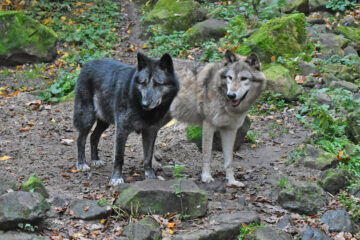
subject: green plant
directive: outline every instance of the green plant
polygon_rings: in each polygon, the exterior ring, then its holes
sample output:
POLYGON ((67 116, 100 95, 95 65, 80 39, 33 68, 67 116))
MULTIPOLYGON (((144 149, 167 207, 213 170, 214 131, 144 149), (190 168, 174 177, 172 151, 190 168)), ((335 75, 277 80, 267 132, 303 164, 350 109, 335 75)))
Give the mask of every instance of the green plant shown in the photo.
POLYGON ((251 131, 248 131, 246 137, 246 138, 251 144, 255 144, 257 143, 256 141, 259 136, 259 134, 255 132, 251 131))
POLYGON ((352 215, 352 218, 356 220, 360 220, 360 201, 351 196, 345 192, 344 192, 340 195, 339 199, 342 204, 347 210, 347 211, 351 211, 352 215))
POLYGON ((102 198, 103 199, 98 200, 97 203, 100 207, 103 207, 107 205, 107 204, 106 200, 102 198))
POLYGON ((205 50, 202 57, 201 56, 200 61, 216 62, 220 60, 224 55, 224 53, 218 51, 218 46, 212 41, 216 41, 213 39, 211 39, 211 40, 202 44, 205 49, 205 50))
POLYGON ((238 236, 238 240, 243 240, 250 236, 254 236, 256 230, 264 227, 264 224, 262 223, 259 224, 255 223, 254 223, 247 224, 242 224, 242 226, 240 230, 240 235, 238 236))
POLYGON ((285 188, 289 185, 288 180, 286 177, 282 177, 277 185, 277 187, 281 188, 285 188))
POLYGON ((18 227, 23 230, 29 232, 33 232, 39 227, 35 226, 34 226, 28 223, 24 224, 22 223, 18 223, 18 227))
POLYGON ((347 9, 355 9, 356 7, 356 2, 355 0, 351 1, 347 0, 331 0, 326 4, 326 8, 330 9, 334 11, 345 11, 347 9))

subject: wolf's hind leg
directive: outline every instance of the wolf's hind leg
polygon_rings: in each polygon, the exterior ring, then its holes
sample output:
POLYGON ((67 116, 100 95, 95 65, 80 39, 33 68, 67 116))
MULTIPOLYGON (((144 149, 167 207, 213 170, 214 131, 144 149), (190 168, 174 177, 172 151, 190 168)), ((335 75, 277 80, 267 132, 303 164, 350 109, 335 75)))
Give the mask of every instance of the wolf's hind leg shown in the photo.
POLYGON ((203 124, 202 129, 203 129, 202 142, 203 163, 202 173, 201 178, 202 182, 208 183, 214 181, 213 177, 211 175, 211 170, 212 146, 215 129, 211 124, 203 120, 203 124))
POLYGON ((241 182, 235 180, 234 175, 232 164, 233 156, 233 150, 237 129, 225 128, 221 129, 220 130, 220 131, 222 146, 224 157, 224 169, 226 173, 227 185, 229 186, 234 185, 238 187, 244 187, 245 185, 241 182))
POLYGON ((93 133, 92 133, 90 138, 91 152, 92 165, 95 166, 104 164, 102 163, 104 162, 100 160, 98 154, 98 145, 101 135, 109 126, 109 124, 102 120, 98 118, 97 119, 97 124, 95 128, 93 133))
POLYGON ((152 162, 154 147, 154 145, 158 130, 153 128, 149 128, 151 129, 146 129, 142 130, 142 139, 144 156, 144 160, 145 176, 148 178, 152 179, 156 179, 157 178, 154 171, 152 167, 152 162))

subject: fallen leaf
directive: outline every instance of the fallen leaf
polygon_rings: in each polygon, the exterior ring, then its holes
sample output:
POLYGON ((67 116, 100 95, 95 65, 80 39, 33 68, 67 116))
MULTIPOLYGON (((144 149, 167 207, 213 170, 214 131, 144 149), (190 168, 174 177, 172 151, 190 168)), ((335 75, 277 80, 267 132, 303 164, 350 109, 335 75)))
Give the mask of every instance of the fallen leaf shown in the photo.
POLYGON ((274 63, 276 61, 276 57, 274 56, 271 57, 271 62, 274 63))
POLYGON ((101 219, 100 222, 101 224, 105 224, 107 219, 101 219))
POLYGON ((83 210, 85 211, 88 211, 89 207, 90 206, 86 206, 86 208, 85 206, 83 210))
POLYGON ((71 172, 71 173, 75 173, 74 174, 79 172, 80 171, 76 169, 72 169, 71 172))
POLYGON ((0 159, 1 161, 5 161, 10 159, 13 157, 9 156, 1 156, 0 159))
POLYGON ((23 131, 22 132, 30 130, 30 127, 23 127, 25 128, 20 128, 19 131, 23 131))
POLYGON ((167 123, 167 124, 163 127, 168 128, 176 123, 176 119, 173 119, 167 123))
POLYGON ((55 119, 51 119, 50 122, 55 123, 57 121, 55 119))
POLYGON ((144 49, 146 49, 148 47, 146 43, 144 43, 142 47, 144 49))
POLYGON ((74 141, 73 139, 62 139, 61 142, 62 144, 71 146, 74 141))
POLYGON ((71 176, 64 174, 61 175, 61 176, 67 179, 70 179, 71 177, 71 176))
POLYGON ((32 126, 36 125, 34 124, 36 123, 30 122, 28 123, 27 124, 27 125, 32 126))
POLYGON ((168 145, 167 144, 163 142, 160 142, 160 145, 164 147, 168 145))

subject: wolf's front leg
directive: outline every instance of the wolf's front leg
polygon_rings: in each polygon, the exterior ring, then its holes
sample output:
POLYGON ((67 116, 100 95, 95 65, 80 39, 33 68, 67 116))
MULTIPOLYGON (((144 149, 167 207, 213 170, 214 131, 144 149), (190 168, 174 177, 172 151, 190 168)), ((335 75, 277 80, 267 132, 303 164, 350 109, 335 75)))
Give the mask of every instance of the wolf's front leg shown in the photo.
POLYGON ((124 158, 125 144, 129 133, 125 127, 124 128, 122 124, 116 124, 115 143, 115 153, 114 168, 112 176, 110 180, 110 185, 115 186, 125 182, 124 181, 122 171, 123 161, 124 163, 124 158))
POLYGON ((142 138, 144 157, 144 162, 145 176, 148 178, 152 179, 156 179, 157 178, 154 171, 152 167, 152 162, 154 146, 155 141, 157 134, 158 129, 156 128, 150 128, 142 130, 142 138))
POLYGON ((224 169, 226 173, 227 185, 229 186, 234 185, 240 187, 244 187, 245 185, 241 182, 235 180, 232 166, 233 154, 233 149, 237 131, 237 129, 225 128, 221 128, 220 131, 222 146, 224 157, 224 169))
POLYGON ((208 123, 207 121, 203 121, 202 132, 202 144, 203 162, 203 166, 201 178, 202 182, 204 182, 208 183, 214 181, 214 180, 211 175, 211 162, 212 152, 211 154, 212 148, 213 138, 215 130, 215 129, 212 124, 208 123))

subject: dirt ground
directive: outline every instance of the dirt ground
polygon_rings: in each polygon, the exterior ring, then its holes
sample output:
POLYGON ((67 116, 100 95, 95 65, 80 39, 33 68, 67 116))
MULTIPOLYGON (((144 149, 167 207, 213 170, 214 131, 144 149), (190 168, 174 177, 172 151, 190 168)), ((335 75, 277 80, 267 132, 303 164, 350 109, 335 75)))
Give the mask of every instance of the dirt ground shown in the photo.
MULTIPOLYGON (((36 103, 36 96, 30 93, 23 92, 14 97, 0 97, 0 155, 7 155, 13 157, 9 160, 0 162, 0 177, 14 179, 19 185, 33 173, 42 179, 52 199, 56 197, 69 200, 76 198, 100 199, 101 198, 110 199, 113 193, 112 189, 108 185, 112 173, 113 141, 114 126, 110 127, 103 135, 99 144, 100 156, 107 164, 91 170, 91 174, 79 173, 74 173, 77 150, 75 145, 77 133, 72 124, 73 101, 53 105, 41 104, 36 103)), ((156 143, 156 156, 163 166, 176 163, 186 165, 184 172, 209 194, 209 215, 232 211, 234 205, 239 204, 239 199, 245 200, 245 208, 258 211, 263 222, 267 224, 273 224, 287 212, 270 200, 273 189, 269 182, 273 176, 284 175, 300 180, 306 180, 315 178, 319 175, 318 171, 292 165, 285 164, 295 147, 303 143, 308 133, 297 121, 294 116, 296 109, 286 109, 282 112, 272 113, 266 117, 256 116, 251 116, 252 124, 250 130, 258 134, 256 147, 250 143, 243 144, 240 150, 235 153, 233 163, 236 174, 236 178, 246 184, 246 188, 225 188, 225 178, 223 170, 223 158, 221 152, 213 152, 212 172, 216 182, 209 184, 200 183, 201 165, 201 153, 194 143, 190 143, 186 140, 185 129, 186 125, 178 122, 171 126, 160 130, 156 143), (263 198, 270 201, 258 201, 263 198)), ((98 225, 99 221, 87 223, 73 219, 67 214, 58 215, 53 208, 53 218, 49 218, 39 227, 41 232, 48 236, 56 234, 67 237, 78 231, 90 233, 98 225)), ((128 140, 125 154, 124 173, 127 182, 139 181, 144 179, 142 146, 140 136, 136 134, 131 134, 128 140)), ((139 29, 137 15, 137 11, 132 3, 121 1, 121 5, 125 8, 125 18, 121 26, 125 30, 128 23, 133 22, 132 35, 123 37, 120 46, 124 49, 135 43, 138 47, 143 43, 139 38, 139 29)), ((110 236, 124 225, 127 221, 113 220, 106 230, 96 239, 103 239, 110 236)), ((20 79, 3 78, 0 85, 8 85, 10 89, 20 84, 33 84, 33 82, 24 82, 20 79)), ((115 56, 128 64, 136 63, 136 52, 123 52, 121 56, 115 56)), ((171 169, 157 169, 157 174, 167 179, 173 178, 171 169)), ((86 145, 87 159, 90 160, 89 145, 86 145)))

